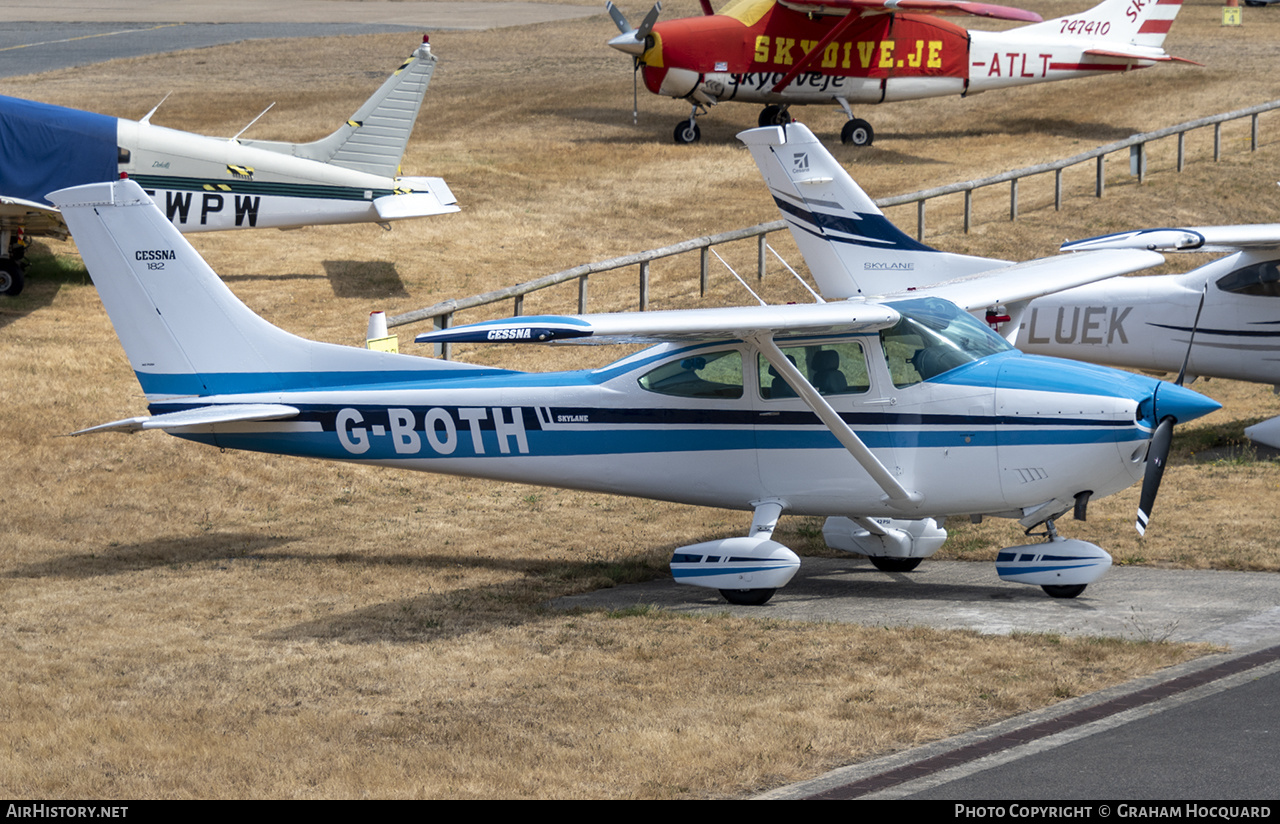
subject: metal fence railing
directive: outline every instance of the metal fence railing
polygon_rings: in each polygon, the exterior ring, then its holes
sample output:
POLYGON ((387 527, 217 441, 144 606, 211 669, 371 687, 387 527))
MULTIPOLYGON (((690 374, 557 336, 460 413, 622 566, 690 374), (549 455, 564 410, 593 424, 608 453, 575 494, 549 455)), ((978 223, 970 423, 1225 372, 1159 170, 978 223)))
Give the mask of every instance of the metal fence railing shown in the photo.
MULTIPOLYGON (((1010 183, 1009 220, 1017 220, 1019 203, 1018 186, 1021 179, 1052 172, 1055 176, 1054 209, 1061 209, 1063 195, 1062 174, 1065 169, 1091 161, 1096 162, 1094 197, 1102 197, 1105 190, 1105 160, 1109 154, 1129 150, 1131 171, 1141 184, 1145 179, 1149 143, 1169 137, 1177 137, 1176 170, 1182 172, 1186 164, 1186 134, 1196 129, 1214 127, 1213 158, 1216 163, 1222 155, 1222 124, 1245 118, 1251 118, 1250 152, 1259 148, 1259 115, 1280 109, 1280 99, 1244 109, 1203 118, 1117 141, 1069 158, 1015 170, 988 177, 875 200, 880 208, 917 203, 916 238, 924 240, 927 201, 960 193, 964 195, 963 229, 967 234, 972 226, 972 194, 981 188, 1010 183)), ((553 286, 578 280, 578 314, 588 312, 588 280, 589 276, 639 265, 638 300, 640 311, 648 310, 650 262, 696 251, 700 253, 700 293, 706 295, 709 277, 709 255, 713 246, 752 239, 757 243, 757 277, 764 278, 767 234, 786 228, 782 219, 745 228, 688 240, 676 244, 575 267, 512 286, 467 298, 450 300, 387 318, 388 328, 430 320, 437 329, 452 326, 454 313, 512 299, 514 317, 522 314, 525 295, 553 286)), ((439 344, 436 354, 447 359, 451 356, 450 344, 439 344)))

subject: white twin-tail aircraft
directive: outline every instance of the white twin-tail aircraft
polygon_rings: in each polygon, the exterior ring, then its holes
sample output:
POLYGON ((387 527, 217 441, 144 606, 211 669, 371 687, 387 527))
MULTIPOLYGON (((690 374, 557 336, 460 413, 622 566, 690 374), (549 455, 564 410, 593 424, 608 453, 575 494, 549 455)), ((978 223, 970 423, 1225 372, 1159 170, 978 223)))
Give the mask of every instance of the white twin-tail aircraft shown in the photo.
MULTIPOLYGON (((1145 249, 1163 252, 1219 252, 1227 255, 1184 274, 1120 278, 1088 285, 1034 300, 1017 328, 1016 342, 1022 350, 1139 369, 1271 384, 1280 388, 1280 224, 1138 230, 1065 243, 1062 251, 1145 249)), ((1246 428, 1247 437, 1280 449, 1280 416, 1246 428)))
POLYGON ((390 221, 459 211, 454 195, 440 178, 400 176, 399 167, 437 61, 424 36, 423 43, 343 125, 324 139, 302 144, 205 136, 152 125, 154 109, 139 122, 0 95, 0 294, 17 295, 24 283, 23 253, 30 238, 44 236, 66 239, 67 226, 47 195, 52 191, 80 184, 111 181, 126 173, 154 197, 169 218, 183 233, 248 228, 290 228, 311 225, 390 221))
MULTIPOLYGON (((133 181, 87 186, 55 194, 150 405, 150 414, 76 432, 159 430, 216 446, 630 495, 753 512, 747 534, 677 548, 670 563, 676 581, 717 589, 733 604, 762 604, 791 579, 801 561, 771 535, 782 512, 828 516, 823 533, 831 546, 867 555, 880 569, 906 571, 945 541, 944 517, 1015 518, 1044 540, 1003 550, 996 565, 1000 578, 1041 586, 1054 597, 1075 597, 1109 568, 1111 556, 1093 544, 1058 536, 1053 520, 1146 477, 1153 498, 1164 456, 1148 454, 1153 434, 1216 409, 1218 404, 1180 386, 1097 366, 1021 354, 965 310, 1042 291, 1041 280, 1059 284, 1124 273, 1163 260, 1152 251, 1106 251, 1007 267, 929 250, 895 232, 847 176, 825 176, 817 142, 789 145, 783 128, 774 127, 743 133, 777 196, 833 254, 819 262, 810 243, 804 247, 811 267, 896 245, 906 272, 927 256, 963 275, 965 264, 992 271, 935 286, 864 295, 810 304, 567 316, 532 316, 473 324, 421 335, 419 341, 650 342, 657 344, 594 371, 528 373, 307 341, 273 327, 239 301, 133 181), (822 201, 822 214, 794 190, 808 186, 822 201), (793 185, 776 177, 791 169, 793 185)), ((817 276, 831 295, 840 279, 834 272, 817 276)), ((874 283, 894 272, 873 261, 874 283)))

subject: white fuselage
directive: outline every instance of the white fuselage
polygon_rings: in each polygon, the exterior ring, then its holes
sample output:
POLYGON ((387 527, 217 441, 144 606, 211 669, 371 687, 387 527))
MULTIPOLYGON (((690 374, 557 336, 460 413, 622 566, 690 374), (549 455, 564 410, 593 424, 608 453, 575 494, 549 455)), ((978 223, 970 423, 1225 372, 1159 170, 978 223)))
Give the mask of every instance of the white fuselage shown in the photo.
POLYGON ((410 189, 430 194, 435 212, 458 211, 442 180, 427 178, 394 179, 239 143, 234 140, 209 137, 122 119, 118 121, 119 146, 128 153, 121 158, 120 171, 141 184, 169 219, 184 233, 245 228, 290 228, 299 226, 386 221, 395 217, 381 216, 375 201, 410 189))
POLYGON ((927 501, 928 513, 907 511, 886 501, 884 493, 799 398, 766 396, 756 351, 748 344, 655 347, 600 370, 539 375, 504 372, 449 375, 386 388, 249 393, 152 404, 153 414, 213 403, 286 403, 301 410, 297 419, 172 430, 173 434, 224 447, 398 466, 402 468, 599 491, 746 510, 762 499, 779 499, 794 513, 915 517, 981 513, 1014 516, 1056 500, 1063 508, 1084 489, 1099 497, 1130 486, 1143 473, 1150 424, 1138 420, 1140 399, 1149 396, 1156 382, 1081 364, 1055 363, 1010 352, 960 367, 932 380, 895 388, 876 336, 859 336, 867 355, 869 387, 855 394, 832 395, 828 400, 892 473, 927 501), (740 357, 738 397, 678 397, 644 389, 640 379, 667 364, 693 362, 728 348, 740 357))
POLYGON ((1023 315, 1015 344, 1025 351, 1151 371, 1178 372, 1187 356, 1193 325, 1196 330, 1187 365, 1188 375, 1280 384, 1280 293, 1257 286, 1243 288, 1250 291, 1230 291, 1227 276, 1275 258, 1274 252, 1233 254, 1182 275, 1116 278, 1035 299, 1023 315), (1203 291, 1206 300, 1197 325, 1196 315, 1203 291))

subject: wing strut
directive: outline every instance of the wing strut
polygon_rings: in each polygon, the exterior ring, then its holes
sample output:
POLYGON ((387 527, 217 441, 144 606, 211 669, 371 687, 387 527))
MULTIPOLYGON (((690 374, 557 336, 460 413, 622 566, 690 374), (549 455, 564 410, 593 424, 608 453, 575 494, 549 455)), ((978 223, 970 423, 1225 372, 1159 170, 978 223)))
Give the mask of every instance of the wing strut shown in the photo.
POLYGON ((833 26, 831 30, 808 52, 797 62, 771 90, 775 94, 780 93, 802 72, 815 63, 830 43, 847 30, 852 24, 860 19, 860 15, 850 12, 833 26))
POLYGON ((901 509, 915 509, 924 498, 919 492, 906 490, 877 458, 825 399, 786 357, 777 346, 771 334, 750 336, 763 356, 784 380, 790 385, 878 485, 885 491, 887 500, 891 505, 901 509))

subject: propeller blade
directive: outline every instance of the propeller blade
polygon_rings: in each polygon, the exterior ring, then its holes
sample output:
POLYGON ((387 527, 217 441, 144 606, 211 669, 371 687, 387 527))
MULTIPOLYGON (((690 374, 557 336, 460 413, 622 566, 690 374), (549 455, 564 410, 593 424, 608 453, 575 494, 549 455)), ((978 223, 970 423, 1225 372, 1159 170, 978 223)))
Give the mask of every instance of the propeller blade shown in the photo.
POLYGON ((652 30, 657 21, 661 11, 661 2, 655 2, 654 6, 650 10, 635 33, 636 39, 642 42, 652 30))
POLYGON ((1136 528, 1140 535, 1144 535, 1164 471, 1171 445, 1174 422, 1173 417, 1165 417, 1156 428, 1149 446, 1136 523, 1136 528))
POLYGON ((632 29, 624 14, 611 1, 606 3, 606 9, 608 13, 621 33, 626 34, 632 31, 632 29))
POLYGON ((1187 349, 1182 366, 1176 380, 1174 385, 1182 386, 1184 382, 1194 339, 1197 330, 1207 293, 1207 282, 1202 291, 1202 292, 1191 330, 1189 341, 1187 349))

